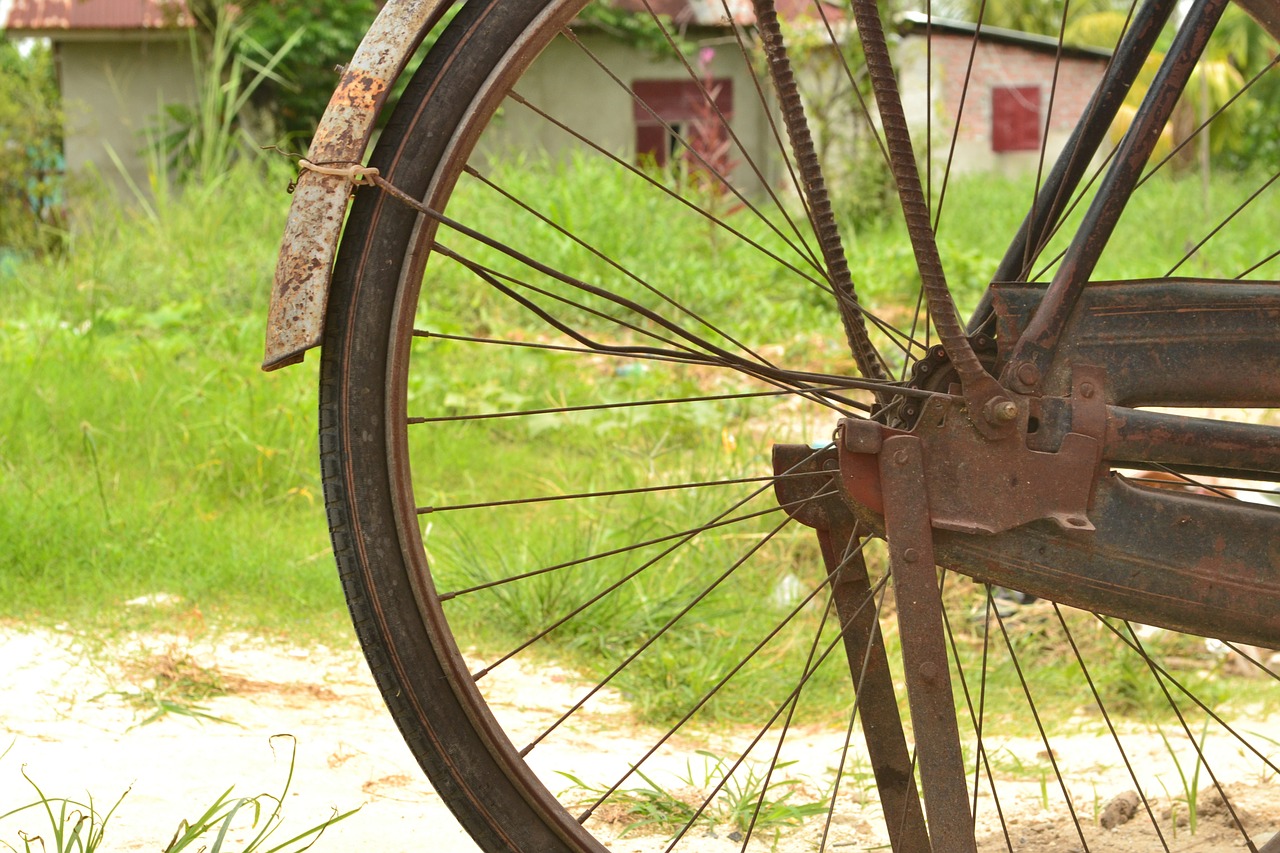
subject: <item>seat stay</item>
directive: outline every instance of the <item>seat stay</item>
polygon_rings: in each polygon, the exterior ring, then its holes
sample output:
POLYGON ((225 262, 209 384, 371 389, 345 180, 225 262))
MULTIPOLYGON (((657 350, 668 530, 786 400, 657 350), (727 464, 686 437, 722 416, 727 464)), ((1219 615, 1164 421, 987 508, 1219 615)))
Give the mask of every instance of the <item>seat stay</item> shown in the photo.
POLYGON ((1189 9, 1148 93, 1118 148, 1113 161, 1068 248, 1034 316, 1014 346, 1000 378, 1008 387, 1023 393, 1036 393, 1084 288, 1112 234, 1175 107, 1229 0, 1198 0, 1189 9))

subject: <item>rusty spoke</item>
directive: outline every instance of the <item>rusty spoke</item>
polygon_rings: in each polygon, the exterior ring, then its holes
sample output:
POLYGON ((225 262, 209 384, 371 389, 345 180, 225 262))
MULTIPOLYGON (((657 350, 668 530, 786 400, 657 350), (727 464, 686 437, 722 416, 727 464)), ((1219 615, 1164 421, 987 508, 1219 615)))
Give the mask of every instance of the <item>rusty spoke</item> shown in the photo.
MULTIPOLYGON (((584 602, 522 642, 473 675, 473 679, 479 680, 494 669, 532 645, 640 575, 695 539, 698 534, 726 518, 756 498, 770 490, 772 482, 739 499, 704 523, 692 529, 688 534, 677 539, 668 547, 611 583, 584 602)), ((817 455, 824 451, 816 450, 813 455, 817 455)))
MULTIPOLYGON (((1062 794, 1081 844, 1086 852, 1090 849, 1084 837, 1081 825, 1055 755, 1047 733, 1033 698, 1030 685, 1026 677, 1003 618, 998 609, 992 606, 996 621, 1028 706, 1060 790, 1062 794)), ((992 595, 988 589, 988 599, 992 595)))
POLYGON ((1179 268, 1198 253, 1201 248, 1206 244, 1271 186, 1280 176, 1279 171, 1268 179, 1246 199, 1234 209, 1202 239, 1198 242, 1178 261, 1165 273, 1166 277, 1172 277, 1179 268))
POLYGON ((705 316, 672 297, 668 292, 657 287, 575 233, 556 222, 550 217, 491 181, 475 169, 468 167, 466 173, 586 250, 618 271, 684 315, 733 344, 753 359, 769 365, 768 361, 753 349, 711 321, 705 316))
POLYGON ((460 597, 559 571, 591 563, 596 561, 637 551, 659 544, 683 539, 744 522, 768 516, 786 509, 783 505, 734 516, 662 536, 649 539, 540 568, 522 572, 505 577, 441 593, 437 596, 441 602, 447 602, 460 597))
MULTIPOLYGON (((608 685, 622 672, 734 574, 755 554, 792 522, 791 517, 785 517, 735 560, 720 574, 695 594, 686 604, 665 623, 651 634, 627 656, 577 700, 551 724, 530 741, 519 751, 522 756, 527 755, 566 721, 576 713, 593 697, 608 685)), ((790 621, 789 617, 778 626, 778 631, 790 621)))
MULTIPOLYGON (((1007 847, 1012 851, 1012 845, 991 766, 983 735, 983 731, 987 678, 987 658, 991 607, 984 601, 983 652, 981 664, 977 708, 975 707, 953 630, 949 612, 943 608, 943 620, 952 659, 957 671, 957 678, 963 693, 967 710, 974 729, 975 751, 971 811, 977 820, 981 774, 985 773, 1007 847)), ((943 587, 951 573, 943 569, 941 583, 943 587)))
POLYGON ((768 719, 760 727, 747 746, 741 750, 739 756, 724 773, 719 781, 704 799, 702 804, 689 821, 676 835, 665 849, 664 853, 670 853, 684 836, 695 824, 707 808, 754 749, 773 727, 777 721, 798 698, 809 681, 836 649, 841 647, 843 642, 842 635, 846 621, 842 619, 842 630, 825 647, 822 652, 801 675, 795 686, 782 700, 768 719))
POLYGON ((1248 841, 1249 835, 1242 822, 1240 817, 1218 778, 1211 763, 1205 758, 1201 742, 1194 735, 1182 711, 1178 706, 1156 667, 1152 658, 1146 652, 1132 624, 1126 622, 1126 628, 1133 641, 1133 645, 1151 672, 1169 707, 1196 753, 1197 761, 1203 764, 1223 804, 1227 809, 1242 837, 1252 846, 1252 842, 1248 841))
MULTIPOLYGON (((671 398, 551 407, 535 409, 438 416, 410 416, 406 422, 411 425, 453 423, 480 420, 488 420, 614 410, 748 399, 785 397, 799 395, 800 391, 793 389, 732 393, 671 398)), ((818 394, 840 390, 835 387, 815 386, 804 390, 809 393, 818 394)))
POLYGON ((1127 630, 1121 631, 1110 619, 1098 614, 1094 614, 1100 623, 1123 644, 1140 656, 1144 664, 1159 678, 1162 685, 1171 685, 1239 743, 1242 747, 1256 756, 1269 772, 1280 774, 1280 764, 1260 751, 1257 745, 1242 735, 1228 722, 1178 679, 1164 666, 1147 653, 1133 632, 1130 623, 1124 621, 1127 630))
POLYGON ((1056 617, 1071 648, 1073 654, 1087 684, 1095 704, 1098 708, 1110 735, 1120 755, 1136 791, 1163 848, 1168 853, 1169 848, 1152 807, 1118 733, 1099 692, 1059 605, 1055 602, 1052 606, 1056 617))
MULTIPOLYGON (((604 63, 569 31, 565 32, 566 37, 583 51, 608 77, 629 94, 632 99, 669 133, 682 141, 695 159, 733 195, 736 200, 750 211, 793 250, 807 261, 822 275, 823 269, 817 258, 813 256, 802 234, 774 195, 776 208, 791 228, 799 242, 795 243, 740 190, 711 164, 664 120, 604 63)), ((708 95, 688 62, 679 51, 675 49, 675 54, 704 96, 708 95)), ((727 128, 728 123, 715 105, 713 99, 708 98, 711 107, 718 113, 721 124, 727 128)), ((665 38, 670 41, 670 34, 662 27, 665 38)), ((729 132, 737 142, 736 137, 731 129, 729 132)), ((742 149, 740 141, 737 146, 742 149)), ((769 182, 764 181, 766 188, 769 182)))
MULTIPOLYGON (((418 328, 412 334, 420 339, 433 339, 493 346, 520 348, 571 354, 590 354, 620 357, 635 360, 649 360, 682 364, 706 364, 738 370, 741 368, 676 353, 646 352, 634 347, 583 347, 452 334, 418 328)), ((848 389, 876 390, 885 388, 887 383, 873 382, 857 378, 797 371, 776 371, 777 381, 766 375, 751 374, 753 378, 783 387, 800 396, 807 396, 811 393, 829 399, 833 398, 832 391, 809 392, 809 384, 848 389)), ((893 389, 893 394, 926 399, 951 396, 888 383, 893 389)), ((855 401, 840 399, 840 404, 866 411, 870 407, 855 401)), ((827 405, 836 408, 833 402, 827 405)))
POLYGON ((446 512, 494 508, 622 496, 687 490, 754 483, 773 483, 780 479, 811 476, 804 474, 790 475, 776 475, 694 482, 566 494, 546 495, 505 499, 483 502, 437 506, 420 506, 416 508, 417 515, 438 514, 446 512))
MULTIPOLYGON (((579 822, 583 822, 612 796, 716 695, 790 623, 820 592, 828 587, 834 576, 834 571, 800 601, 726 673, 713 685, 661 736, 638 759, 628 762, 629 770, 604 791, 578 818, 579 822)), ((838 635, 804 678, 805 682, 840 641, 838 635)), ((876 589, 877 594, 883 589, 888 578, 882 578, 876 589)), ((762 731, 771 727, 775 715, 762 731)), ((781 707, 786 707, 791 697, 787 697, 781 707)), ((696 821, 696 816, 685 829, 696 821)), ((750 746, 743 755, 750 751, 750 746)))

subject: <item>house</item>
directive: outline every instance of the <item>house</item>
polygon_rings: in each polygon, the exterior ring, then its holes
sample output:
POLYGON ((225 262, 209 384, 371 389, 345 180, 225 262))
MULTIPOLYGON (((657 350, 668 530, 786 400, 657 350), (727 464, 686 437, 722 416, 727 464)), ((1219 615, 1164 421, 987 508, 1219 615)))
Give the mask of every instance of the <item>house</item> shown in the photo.
MULTIPOLYGON (((714 123, 717 110, 729 119, 735 136, 771 183, 782 183, 782 166, 770 120, 777 121, 777 104, 761 105, 752 71, 742 57, 724 9, 729 8, 733 25, 748 30, 756 24, 750 3, 743 0, 650 0, 648 6, 667 16, 688 42, 703 46, 690 61, 700 79, 696 83, 678 59, 646 52, 587 20, 573 27, 577 43, 556 38, 516 87, 525 103, 504 106, 497 133, 488 142, 490 154, 508 148, 555 155, 578 143, 538 111, 571 128, 589 127, 594 143, 624 157, 663 164, 673 156, 690 157, 679 135, 694 148, 713 148, 728 141, 687 139, 714 123), (714 92, 714 111, 701 91, 714 92), (611 69, 614 79, 600 69, 601 63, 611 69)), ((895 58, 912 138, 923 154, 926 132, 933 132, 935 157, 946 159, 972 51, 973 66, 954 156, 953 171, 1019 173, 1037 169, 1042 138, 1047 133, 1046 161, 1051 163, 1080 117, 1107 64, 1109 51, 1056 44, 1056 39, 908 13, 899 19, 895 58), (925 70, 931 64, 934 82, 930 91, 925 70), (1048 115, 1056 63, 1057 87, 1048 115)), ((780 16, 795 30, 809 29, 808 48, 794 66, 820 160, 836 186, 854 158, 868 155, 870 138, 855 108, 846 73, 831 40, 853 32, 846 12, 824 4, 825 23, 816 16, 811 0, 787 0, 778 4, 780 16)), ((736 164, 735 180, 753 183, 745 174, 744 155, 734 144, 724 159, 736 164)), ((616 8, 647 16, 645 0, 615 0, 616 8)))
POLYGON ((949 20, 909 13, 901 19, 897 59, 902 90, 917 96, 903 104, 917 149, 921 148, 931 112, 935 159, 944 159, 959 116, 953 172, 993 172, 1013 174, 1037 170, 1042 142, 1047 140, 1045 159, 1046 169, 1054 160, 1081 117, 1104 72, 1111 52, 1099 49, 1058 44, 1055 38, 949 20), (935 82, 931 92, 926 88, 927 66, 931 60, 935 82), (972 71, 966 91, 965 79, 972 55, 972 71))
POLYGON ((194 22, 183 0, 11 0, 4 24, 10 38, 46 38, 52 43, 65 116, 64 157, 69 173, 93 169, 123 188, 131 181, 140 189, 148 186, 146 155, 148 135, 156 130, 158 117, 165 105, 194 101, 195 79, 188 35, 194 22), (127 176, 114 164, 113 152, 127 176))
MULTIPOLYGON (((750 1, 740 0, 614 0, 614 8, 647 22, 650 9, 668 19, 685 46, 694 46, 693 54, 682 61, 655 31, 654 44, 647 46, 630 37, 613 32, 608 23, 588 18, 574 21, 571 38, 555 37, 515 86, 521 101, 508 101, 484 142, 483 154, 500 156, 514 151, 524 155, 557 157, 584 143, 562 128, 573 128, 590 137, 590 143, 634 163, 664 166, 679 158, 696 171, 700 160, 733 174, 734 184, 749 188, 758 184, 747 161, 755 160, 766 180, 776 184, 783 178, 771 122, 776 120, 776 106, 762 104, 756 92, 756 80, 736 41, 733 26, 751 28, 755 21, 750 1), (721 126, 720 115, 729 121, 736 143, 721 126)), ((791 0, 788 5, 809 6, 809 0, 791 0)))
MULTIPOLYGON (((613 0, 617 11, 647 17, 649 8, 669 18, 686 43, 697 47, 690 59, 697 81, 673 54, 611 31, 607 20, 584 18, 573 25, 574 40, 556 37, 516 86, 521 100, 507 100, 485 142, 485 153, 560 156, 581 143, 556 124, 588 130, 594 143, 631 161, 664 165, 679 157, 694 170, 700 158, 733 172, 734 182, 744 187, 783 183, 783 164, 776 144, 777 105, 757 96, 757 73, 739 51, 734 28, 749 34, 756 23, 750 0, 613 0), (717 113, 729 119, 735 142, 719 126, 717 113)), ((163 105, 192 101, 195 84, 189 48, 192 19, 184 0, 9 0, 8 34, 49 38, 54 46, 66 115, 65 160, 73 173, 88 166, 124 184, 110 152, 119 158, 131 182, 147 186, 145 146, 163 105)), ((1014 172, 1036 168, 1049 108, 1049 92, 1059 51, 1055 39, 985 27, 980 31, 955 154, 954 170, 1014 172)), ((917 145, 922 148, 926 125, 933 129, 935 152, 945 152, 957 116, 975 25, 908 13, 901 19, 896 57, 904 93, 904 103, 917 145), (930 61, 936 83, 927 95, 923 84, 930 61)), ((779 15, 796 31, 810 30, 809 48, 796 70, 820 157, 837 185, 841 170, 867 150, 850 115, 851 94, 829 34, 842 38, 851 30, 846 11, 824 2, 823 15, 833 27, 819 22, 812 0, 779 0, 779 15)), ((1092 48, 1063 47, 1057 89, 1047 126, 1049 158, 1059 150, 1101 76, 1109 54, 1092 48)))

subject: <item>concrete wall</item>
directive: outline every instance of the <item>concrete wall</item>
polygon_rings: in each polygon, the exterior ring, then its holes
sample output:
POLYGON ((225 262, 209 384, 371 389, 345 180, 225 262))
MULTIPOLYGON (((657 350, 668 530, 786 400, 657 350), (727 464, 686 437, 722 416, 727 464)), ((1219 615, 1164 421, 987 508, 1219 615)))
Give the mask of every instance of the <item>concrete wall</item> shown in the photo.
MULTIPOLYGON (((516 91, 531 103, 628 162, 634 162, 636 132, 633 99, 606 74, 583 50, 559 36, 551 43, 516 86, 516 91)), ((709 68, 713 77, 733 80, 733 129, 770 181, 776 183, 781 165, 751 75, 735 44, 718 47, 709 68)), ((514 151, 529 156, 563 156, 581 143, 530 109, 507 100, 483 144, 482 152, 490 156, 514 151)), ((688 72, 676 59, 657 59, 610 36, 582 29, 575 31, 581 41, 628 87, 638 80, 690 80, 688 72)), ((743 153, 735 148, 730 157, 738 162, 733 177, 736 184, 747 189, 753 184, 743 153)))
POLYGON ((157 115, 167 103, 192 103, 196 86, 185 33, 180 40, 147 40, 63 41, 56 45, 66 124, 65 151, 67 170, 72 174, 92 168, 124 191, 126 183, 108 153, 108 146, 119 156, 130 178, 141 190, 149 186, 145 154, 147 131, 157 126, 157 115))

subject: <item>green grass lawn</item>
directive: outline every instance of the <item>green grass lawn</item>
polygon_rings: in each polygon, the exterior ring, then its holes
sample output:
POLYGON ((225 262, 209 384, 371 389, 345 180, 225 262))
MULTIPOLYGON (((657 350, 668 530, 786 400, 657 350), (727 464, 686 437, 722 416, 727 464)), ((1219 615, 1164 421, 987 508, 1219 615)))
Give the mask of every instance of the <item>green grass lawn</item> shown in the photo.
POLYGON ((6 618, 67 623, 91 629, 144 626, 193 628, 202 623, 298 637, 328 635, 345 628, 341 594, 332 570, 315 461, 314 364, 271 375, 258 370, 272 266, 288 203, 282 173, 265 182, 248 172, 159 208, 158 219, 127 213, 103 200, 85 210, 65 255, 21 263, 0 277, 0 376, 5 402, 0 417, 0 612, 6 618), (123 603, 154 592, 180 596, 182 604, 159 611, 123 603))
MULTIPOLYGON (((270 277, 287 207, 286 174, 273 171, 266 182, 247 168, 210 187, 193 187, 144 216, 103 201, 83 207, 66 254, 7 265, 0 274, 0 566, 0 618, 72 625, 88 630, 239 628, 300 641, 350 636, 329 549, 316 460, 316 360, 268 375, 259 371, 270 277), (133 598, 158 593, 180 596, 180 603, 164 609, 126 605, 133 598)), ((610 486, 651 484, 654 469, 683 478, 761 474, 770 443, 755 433, 761 406, 745 400, 653 418, 645 411, 585 413, 546 429, 535 424, 460 433, 446 443, 419 447, 421 501, 452 502, 584 487, 612 463, 610 486), (471 469, 502 441, 505 462, 477 481, 471 469), (520 474, 549 459, 559 480, 536 482, 520 474)), ((604 235, 619 258, 682 281, 687 298, 730 320, 747 339, 781 347, 803 364, 812 357, 828 365, 844 344, 823 292, 804 288, 737 245, 693 228, 672 230, 668 241, 624 230, 604 235)), ((410 408, 425 400, 448 412, 548 405, 576 397, 706 393, 706 377, 658 367, 632 376, 518 352, 475 360, 460 343, 426 342, 434 368, 411 378, 410 408)), ((537 561, 670 532, 674 525, 640 496, 588 516, 556 520, 516 510, 494 515, 491 524, 452 534, 443 514, 426 542, 441 558, 441 581, 463 586, 534 553, 537 561)), ((687 703, 753 641, 729 627, 764 619, 776 575, 709 597, 694 629, 675 634, 624 676, 623 690, 647 702, 641 712, 661 719, 687 703)), ((980 178, 957 186, 939 237, 945 264, 963 308, 974 303, 1020 217, 1026 187, 980 178)), ((556 636, 557 654, 586 663, 598 648, 636 642, 678 609, 696 577, 679 561, 649 576, 556 636)), ((1161 182, 1135 197, 1138 212, 1101 268, 1104 276, 1161 276, 1169 245, 1190 247, 1207 218, 1185 216, 1200 201, 1198 182, 1161 182)), ((856 228, 846 251, 865 302, 901 311, 914 303, 918 280, 901 229, 888 217, 856 228)), ((607 219, 610 208, 643 204, 629 186, 602 186, 590 172, 521 166, 506 174, 506 186, 540 202, 569 224, 607 219)), ((469 278, 442 264, 432 268, 432 299, 490 331, 540 333, 512 306, 478 297, 469 278)), ((528 633, 583 593, 555 575, 498 598, 509 618, 490 639, 496 647, 528 633)), ((1265 255, 1271 230, 1264 221, 1182 272, 1224 276, 1265 255)), ((812 537, 800 529, 768 542, 762 559, 770 565, 820 566, 812 537)), ((728 561, 742 546, 727 535, 706 537, 690 560, 711 567, 728 561)), ((749 677, 723 697, 722 712, 734 717, 763 702, 749 677)), ((811 655, 806 642, 781 640, 760 667, 764 679, 779 660, 811 655)), ((573 248, 547 232, 545 261, 564 265, 573 248)), ((479 189, 458 207, 481 220, 492 198, 479 189)), ((1249 179, 1227 176, 1214 185, 1230 200, 1249 179)), ((818 610, 802 617, 795 637, 812 635, 818 610)), ((693 518, 705 510, 694 495, 676 515, 693 518)), ((583 277, 614 274, 597 264, 576 270, 583 277)), ((842 665, 823 667, 821 679, 841 680, 842 665)), ((1052 657, 1071 669, 1061 647, 1046 639, 1052 657)), ((757 536, 772 524, 767 519, 741 535, 757 536)))

